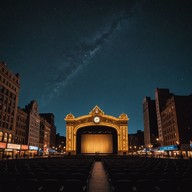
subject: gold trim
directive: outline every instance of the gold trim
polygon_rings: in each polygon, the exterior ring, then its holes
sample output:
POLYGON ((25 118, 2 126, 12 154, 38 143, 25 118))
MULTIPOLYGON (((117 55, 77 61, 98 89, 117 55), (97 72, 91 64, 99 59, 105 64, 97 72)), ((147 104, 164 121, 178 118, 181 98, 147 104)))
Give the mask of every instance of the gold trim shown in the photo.
POLYGON ((117 131, 118 142, 117 140, 118 148, 118 154, 128 153, 128 120, 129 120, 128 116, 124 113, 122 113, 119 117, 119 118, 109 115, 107 115, 96 105, 89 113, 88 115, 84 115, 76 118, 72 113, 68 114, 64 120, 66 121, 66 152, 69 152, 73 154, 76 154, 76 137, 78 129, 89 126, 105 126, 113 128, 117 131), (97 123, 94 122, 94 118, 95 116, 99 116, 101 120, 97 123))

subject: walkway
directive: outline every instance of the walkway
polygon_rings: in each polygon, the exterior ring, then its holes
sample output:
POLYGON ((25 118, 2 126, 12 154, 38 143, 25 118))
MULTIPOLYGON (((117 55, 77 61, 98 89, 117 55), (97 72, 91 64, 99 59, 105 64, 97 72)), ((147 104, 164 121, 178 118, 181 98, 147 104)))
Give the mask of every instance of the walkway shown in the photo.
POLYGON ((95 161, 94 167, 93 168, 91 177, 89 183, 89 191, 87 192, 110 192, 110 184, 109 184, 107 176, 104 169, 101 161, 95 161))

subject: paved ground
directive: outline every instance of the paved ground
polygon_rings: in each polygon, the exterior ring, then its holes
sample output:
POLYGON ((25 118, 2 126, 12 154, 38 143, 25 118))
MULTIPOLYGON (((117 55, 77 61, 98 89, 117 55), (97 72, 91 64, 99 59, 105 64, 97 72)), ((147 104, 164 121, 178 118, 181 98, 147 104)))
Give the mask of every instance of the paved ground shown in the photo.
POLYGON ((110 186, 108 181, 107 176, 104 169, 101 161, 95 161, 95 162, 92 173, 89 183, 89 192, 110 192, 110 186))

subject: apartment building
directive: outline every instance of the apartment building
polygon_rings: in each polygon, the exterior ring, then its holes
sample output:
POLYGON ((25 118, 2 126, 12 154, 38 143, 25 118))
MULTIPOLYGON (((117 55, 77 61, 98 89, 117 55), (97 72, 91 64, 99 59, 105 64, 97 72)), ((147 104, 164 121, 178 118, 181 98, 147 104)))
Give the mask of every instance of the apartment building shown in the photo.
POLYGON ((20 78, 18 73, 15 74, 10 71, 7 66, 5 62, 0 62, 0 142, 14 142, 14 140, 16 129, 17 111, 18 101, 20 86, 20 78))

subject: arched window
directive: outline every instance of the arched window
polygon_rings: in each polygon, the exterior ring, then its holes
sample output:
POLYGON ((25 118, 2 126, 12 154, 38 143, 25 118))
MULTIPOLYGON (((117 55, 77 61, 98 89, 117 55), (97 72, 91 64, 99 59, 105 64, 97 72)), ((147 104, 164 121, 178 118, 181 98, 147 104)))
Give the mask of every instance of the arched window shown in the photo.
POLYGON ((10 142, 11 144, 12 140, 12 134, 9 134, 8 142, 10 142))
POLYGON ((3 141, 6 142, 7 142, 8 138, 8 134, 6 133, 4 133, 4 137, 3 141))

